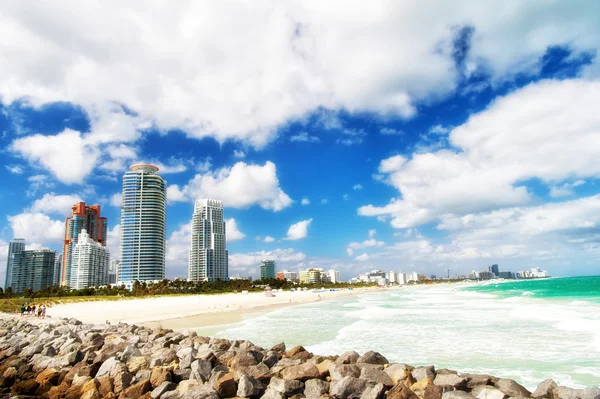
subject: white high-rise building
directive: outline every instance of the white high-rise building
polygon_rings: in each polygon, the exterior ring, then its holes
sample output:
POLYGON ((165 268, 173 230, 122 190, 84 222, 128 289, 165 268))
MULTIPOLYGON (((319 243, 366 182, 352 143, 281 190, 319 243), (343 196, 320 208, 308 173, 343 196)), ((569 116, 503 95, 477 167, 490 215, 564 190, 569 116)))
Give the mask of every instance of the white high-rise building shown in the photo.
POLYGON ((189 259, 188 278, 191 281, 203 281, 228 280, 228 252, 226 248, 226 225, 223 214, 223 205, 222 201, 213 199, 201 199, 196 201, 192 220, 191 235, 191 246, 189 259))
POLYGON ((413 273, 408 273, 406 274, 407 278, 407 282, 414 281, 419 281, 420 276, 419 275, 417 272, 411 272, 413 273))
POLYGON ((403 285, 407 284, 407 277, 406 273, 400 272, 397 273, 398 280, 398 284, 403 285))
POLYGON ((82 230, 79 235, 77 243, 74 248, 72 253, 71 274, 69 281, 70 287, 74 289, 81 289, 100 286, 108 284, 108 271, 110 259, 109 250, 104 246, 90 238, 86 230, 82 230))
POLYGON ((340 281, 340 276, 339 271, 334 269, 329 269, 331 270, 328 270, 327 274, 331 283, 339 283, 340 281))

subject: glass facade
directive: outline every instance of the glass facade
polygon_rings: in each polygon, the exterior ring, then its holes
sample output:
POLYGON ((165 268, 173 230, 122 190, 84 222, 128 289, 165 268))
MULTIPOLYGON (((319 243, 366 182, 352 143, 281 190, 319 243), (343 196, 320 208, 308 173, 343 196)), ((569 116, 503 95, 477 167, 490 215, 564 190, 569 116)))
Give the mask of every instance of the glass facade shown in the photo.
POLYGON ((13 271, 11 278, 11 285, 13 292, 22 293, 26 288, 30 288, 34 291, 38 291, 54 285, 53 276, 56 255, 56 251, 44 250, 26 250, 14 254, 13 271))
POLYGON ((211 199, 202 199, 196 201, 192 220, 191 243, 188 272, 188 279, 191 281, 203 281, 228 280, 228 252, 226 249, 226 225, 223 214, 223 206, 222 201, 211 199))
POLYGON ((167 184, 165 180, 157 174, 158 168, 151 165, 133 165, 130 171, 123 176, 123 184, 121 212, 121 245, 119 274, 117 280, 121 282, 138 280, 143 281, 161 280, 165 278, 166 226, 166 192, 167 184))
POLYGON ((21 252, 25 250, 25 240, 20 238, 15 238, 9 242, 8 249, 8 254, 6 272, 4 289, 8 288, 11 284, 14 264, 14 258, 15 254, 21 252))

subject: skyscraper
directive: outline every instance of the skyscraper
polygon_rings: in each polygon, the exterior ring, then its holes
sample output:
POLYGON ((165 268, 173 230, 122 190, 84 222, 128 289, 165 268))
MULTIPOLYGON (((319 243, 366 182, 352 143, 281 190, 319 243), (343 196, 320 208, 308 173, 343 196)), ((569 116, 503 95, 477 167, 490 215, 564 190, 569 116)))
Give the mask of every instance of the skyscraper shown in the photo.
POLYGON ((54 285, 53 275, 56 251, 45 250, 27 250, 18 252, 14 254, 13 269, 10 286, 12 287, 13 292, 22 293, 26 288, 30 288, 34 291, 38 291, 54 285))
POLYGON ((136 280, 148 282, 165 279, 166 223, 166 193, 167 183, 158 173, 158 167, 146 164, 135 164, 123 177, 121 214, 120 265, 117 284, 123 284, 128 285, 136 280))
POLYGON ((108 284, 108 272, 110 257, 108 249, 100 244, 92 240, 85 229, 80 232, 77 242, 73 250, 70 283, 71 288, 76 289, 82 289, 90 287, 95 287, 108 284))
POLYGON ((263 279, 274 279, 276 275, 275 270, 275 262, 276 261, 272 260, 263 259, 261 263, 260 270, 260 278, 263 279))
POLYGON ((25 250, 25 240, 20 238, 15 238, 9 242, 8 249, 8 254, 6 272, 4 289, 8 288, 11 284, 12 275, 13 271, 14 259, 14 255, 25 250))
POLYGON ((63 264, 61 274, 61 284, 70 286, 69 279, 71 275, 72 255, 73 250, 78 240, 79 235, 84 228, 92 240, 99 243, 104 246, 106 245, 107 229, 107 219, 100 216, 100 205, 86 206, 85 202, 79 202, 72 207, 72 215, 66 219, 63 252, 63 264))
POLYGON ((228 280, 228 252, 226 248, 226 225, 223 215, 223 204, 221 200, 207 199, 200 199, 195 202, 191 231, 191 246, 189 260, 188 277, 190 281, 203 281, 228 280))

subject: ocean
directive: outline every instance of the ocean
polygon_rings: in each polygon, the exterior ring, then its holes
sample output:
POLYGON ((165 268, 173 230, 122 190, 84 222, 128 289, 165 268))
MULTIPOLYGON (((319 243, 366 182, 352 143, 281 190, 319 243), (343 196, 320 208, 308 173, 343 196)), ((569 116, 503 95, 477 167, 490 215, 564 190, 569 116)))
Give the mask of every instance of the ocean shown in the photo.
POLYGON ((316 354, 339 354, 352 349, 360 353, 371 350, 380 352, 393 362, 451 368, 461 372, 482 373, 514 379, 530 389, 546 378, 552 378, 559 384, 575 388, 600 385, 600 277, 576 277, 494 283, 463 283, 399 288, 284 308, 247 319, 235 324, 196 329, 199 334, 235 339, 247 339, 266 348, 284 340, 288 346, 301 345, 316 354))

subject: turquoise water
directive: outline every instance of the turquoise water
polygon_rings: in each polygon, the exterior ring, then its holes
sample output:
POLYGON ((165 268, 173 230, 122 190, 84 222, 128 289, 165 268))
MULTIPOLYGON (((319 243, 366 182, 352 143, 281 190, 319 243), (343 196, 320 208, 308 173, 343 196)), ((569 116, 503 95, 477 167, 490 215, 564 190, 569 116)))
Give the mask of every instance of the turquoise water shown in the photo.
POLYGON ((597 300, 597 278, 579 278, 510 282, 503 284, 455 284, 409 287, 328 300, 304 305, 283 308, 230 325, 194 329, 201 334, 236 339, 247 339, 266 348, 284 340, 289 346, 302 345, 316 354, 337 354, 354 349, 360 353, 370 350, 379 351, 392 361, 418 365, 432 364, 465 372, 486 373, 514 379, 531 389, 548 377, 562 385, 579 387, 600 385, 600 304, 597 300), (550 295, 553 290, 561 293, 550 295))
POLYGON ((468 288, 469 291, 493 294, 503 298, 525 295, 531 296, 535 298, 568 300, 582 300, 600 303, 600 276, 592 276, 590 277, 581 277, 553 278, 533 280, 520 280, 482 285, 468 288))

